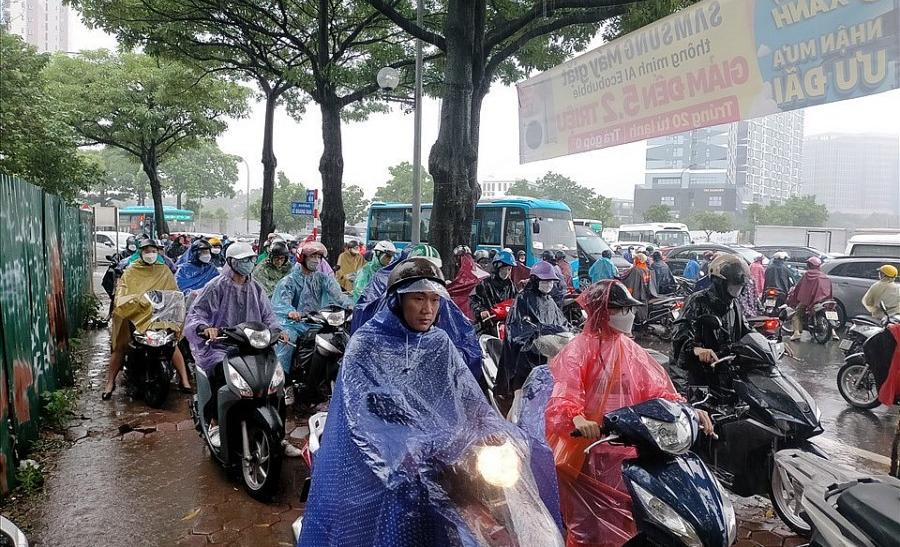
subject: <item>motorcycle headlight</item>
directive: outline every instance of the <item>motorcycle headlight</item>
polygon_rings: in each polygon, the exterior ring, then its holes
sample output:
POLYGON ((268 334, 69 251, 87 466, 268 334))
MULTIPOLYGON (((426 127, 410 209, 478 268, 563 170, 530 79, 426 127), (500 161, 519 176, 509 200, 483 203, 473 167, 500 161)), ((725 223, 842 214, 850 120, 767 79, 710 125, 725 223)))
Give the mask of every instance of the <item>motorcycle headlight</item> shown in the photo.
POLYGON ((486 482, 497 487, 506 488, 512 487, 520 478, 520 460, 513 445, 507 442, 499 446, 486 446, 479 449, 476 458, 476 469, 486 482))
POLYGON ((151 330, 144 333, 142 337, 137 339, 142 343, 150 347, 160 347, 166 345, 174 337, 171 333, 161 330, 151 330))
POLYGON ((683 518, 667 504, 637 484, 631 483, 640 502, 646 511, 650 519, 654 521, 664 529, 670 531, 680 538, 683 543, 689 547, 702 547, 703 544, 692 525, 683 518))
POLYGON ((279 364, 275 369, 273 376, 268 389, 268 393, 271 394, 275 393, 276 391, 284 385, 285 379, 285 375, 282 368, 279 364))
POLYGON ((653 440, 662 451, 675 455, 682 454, 688 451, 693 443, 693 433, 689 417, 686 413, 682 412, 675 422, 667 422, 650 418, 645 416, 641 416, 641 421, 648 430, 653 440))
POLYGON ((231 384, 238 390, 241 397, 253 397, 253 392, 249 385, 246 381, 230 364, 226 363, 225 368, 227 376, 231 384))
POLYGON ((338 311, 332 312, 323 312, 321 313, 323 317, 329 325, 334 327, 338 327, 344 324, 345 320, 345 312, 342 310, 338 311))
POLYGON ((268 347, 271 341, 271 332, 268 330, 256 330, 245 328, 243 331, 244 335, 248 338, 251 346, 257 349, 262 349, 268 347))

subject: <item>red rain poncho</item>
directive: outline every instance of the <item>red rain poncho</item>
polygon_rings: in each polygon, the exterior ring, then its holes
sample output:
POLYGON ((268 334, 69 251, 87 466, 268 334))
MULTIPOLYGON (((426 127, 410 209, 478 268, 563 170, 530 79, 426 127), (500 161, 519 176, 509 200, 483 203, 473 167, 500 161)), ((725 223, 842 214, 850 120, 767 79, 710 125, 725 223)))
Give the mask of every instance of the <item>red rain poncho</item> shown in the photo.
POLYGON ((808 308, 824 300, 832 298, 832 283, 828 276, 819 269, 809 269, 801 278, 799 282, 795 285, 789 294, 787 301, 788 306, 795 307, 801 305, 808 308))
POLYGON ((479 268, 471 255, 464 255, 460 257, 460 264, 458 272, 454 280, 448 285, 447 289, 452 299, 469 320, 475 319, 469 303, 469 298, 475 289, 482 280, 490 276, 488 273, 479 268))
POLYGON ((893 405, 900 395, 900 325, 895 324, 888 327, 889 331, 896 341, 896 344, 887 378, 880 388, 879 393, 879 399, 881 403, 888 406, 893 405))
POLYGON ((621 546, 637 533, 631 513, 631 499, 622 480, 621 468, 623 460, 637 456, 634 448, 606 445, 596 448, 587 457, 583 451, 593 440, 571 437, 574 417, 580 415, 601 424, 605 413, 655 398, 682 401, 665 371, 646 351, 626 336, 607 327, 606 288, 611 281, 595 284, 579 298, 579 303, 590 313, 584 332, 576 336, 551 362, 554 388, 545 413, 547 441, 553 451, 558 476, 562 515, 568 530, 567 543, 568 547, 621 546))

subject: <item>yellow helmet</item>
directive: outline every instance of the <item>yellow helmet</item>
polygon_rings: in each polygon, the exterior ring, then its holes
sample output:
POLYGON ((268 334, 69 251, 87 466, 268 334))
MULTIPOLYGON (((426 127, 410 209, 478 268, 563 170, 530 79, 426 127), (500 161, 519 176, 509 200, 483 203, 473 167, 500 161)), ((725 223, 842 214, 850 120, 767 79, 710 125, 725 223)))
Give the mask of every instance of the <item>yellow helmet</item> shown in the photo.
POLYGON ((221 244, 221 240, 217 237, 213 236, 208 239, 209 243, 213 246, 220 246, 221 244))
POLYGON ((882 266, 878 269, 885 277, 892 278, 896 278, 898 275, 898 270, 895 266, 888 264, 882 266))

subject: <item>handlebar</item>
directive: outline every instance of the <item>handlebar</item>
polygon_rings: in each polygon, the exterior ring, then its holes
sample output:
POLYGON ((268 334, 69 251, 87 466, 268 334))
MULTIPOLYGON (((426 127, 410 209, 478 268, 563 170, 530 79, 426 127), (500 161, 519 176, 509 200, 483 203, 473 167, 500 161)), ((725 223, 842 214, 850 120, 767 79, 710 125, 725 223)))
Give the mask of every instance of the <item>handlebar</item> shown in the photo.
POLYGON ((723 358, 721 358, 715 361, 709 365, 711 368, 715 368, 718 365, 729 362, 733 361, 738 356, 734 355, 730 355, 723 358))

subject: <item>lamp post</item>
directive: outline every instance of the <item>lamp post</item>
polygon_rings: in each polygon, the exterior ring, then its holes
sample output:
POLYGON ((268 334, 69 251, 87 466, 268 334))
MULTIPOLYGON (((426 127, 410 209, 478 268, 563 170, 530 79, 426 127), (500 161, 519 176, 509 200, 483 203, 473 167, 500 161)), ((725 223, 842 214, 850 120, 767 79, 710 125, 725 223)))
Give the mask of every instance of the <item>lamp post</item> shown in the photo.
POLYGON ((249 213, 250 215, 250 172, 248 163, 242 156, 238 156, 244 164, 246 173, 246 209, 245 213, 246 221, 246 233, 249 234, 250 230, 249 226, 250 222, 249 213))

